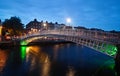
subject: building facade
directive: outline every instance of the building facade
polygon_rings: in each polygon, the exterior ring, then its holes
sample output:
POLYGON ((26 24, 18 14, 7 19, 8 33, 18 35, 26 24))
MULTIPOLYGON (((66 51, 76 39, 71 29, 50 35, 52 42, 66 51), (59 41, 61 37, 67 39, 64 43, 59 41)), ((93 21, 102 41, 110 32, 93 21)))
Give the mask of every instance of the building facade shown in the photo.
POLYGON ((28 32, 32 31, 30 32, 36 32, 44 30, 48 30, 59 29, 64 29, 65 25, 66 24, 58 24, 57 22, 55 23, 50 22, 50 23, 46 21, 47 22, 40 21, 42 22, 37 21, 37 19, 33 19, 35 20, 29 22, 26 26, 26 31, 28 32))
POLYGON ((42 27, 42 21, 40 22, 37 21, 37 19, 34 19, 34 21, 30 21, 26 26, 26 30, 29 31, 39 31, 42 27))

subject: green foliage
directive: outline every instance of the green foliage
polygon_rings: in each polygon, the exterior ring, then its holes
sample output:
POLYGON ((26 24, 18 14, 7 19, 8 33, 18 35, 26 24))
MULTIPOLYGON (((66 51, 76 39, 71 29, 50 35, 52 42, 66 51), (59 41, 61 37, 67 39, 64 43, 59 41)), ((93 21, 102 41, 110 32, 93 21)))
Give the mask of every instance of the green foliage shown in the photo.
POLYGON ((3 26, 5 29, 6 30, 11 34, 9 35, 21 35, 23 31, 23 24, 22 24, 20 19, 17 17, 12 17, 9 19, 5 19, 4 23, 3 21, 3 26))

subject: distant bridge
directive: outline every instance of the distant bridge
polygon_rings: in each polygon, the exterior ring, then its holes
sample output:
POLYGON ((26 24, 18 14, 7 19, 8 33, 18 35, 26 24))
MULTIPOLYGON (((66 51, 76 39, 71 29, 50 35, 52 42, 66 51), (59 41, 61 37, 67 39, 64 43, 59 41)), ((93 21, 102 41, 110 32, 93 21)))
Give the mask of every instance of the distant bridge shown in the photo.
MULTIPOLYGON (((95 31, 94 32, 89 30, 85 31, 87 30, 81 30, 83 31, 79 30, 42 30, 44 31, 32 32, 32 31, 26 35, 22 37, 21 38, 22 41, 25 41, 28 43, 33 41, 44 37, 45 38, 50 38, 48 37, 56 38, 64 40, 69 41, 82 45, 89 47, 96 50, 97 51, 101 52, 110 56, 115 57, 116 55, 117 50, 118 50, 116 46, 116 44, 119 44, 120 42, 119 36, 115 35, 117 34, 103 32, 95 31)), ((27 44, 23 42, 20 44, 22 45, 27 44)))

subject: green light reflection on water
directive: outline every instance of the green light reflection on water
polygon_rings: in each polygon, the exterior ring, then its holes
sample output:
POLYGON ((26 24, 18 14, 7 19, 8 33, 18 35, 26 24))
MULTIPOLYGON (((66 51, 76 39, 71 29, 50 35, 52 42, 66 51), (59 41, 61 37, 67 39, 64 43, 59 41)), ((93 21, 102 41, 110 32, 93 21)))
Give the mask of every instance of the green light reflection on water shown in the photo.
POLYGON ((26 47, 27 43, 26 41, 22 41, 20 42, 21 48, 20 46, 21 50, 21 57, 23 61, 26 57, 26 51, 27 45, 26 47))
POLYGON ((25 41, 22 41, 21 40, 20 45, 26 45, 29 44, 25 41))
POLYGON ((112 74, 116 75, 115 67, 115 63, 114 59, 111 59, 106 61, 96 70, 95 75, 96 76, 100 74, 101 74, 107 70, 110 70, 108 71, 113 73, 112 74))

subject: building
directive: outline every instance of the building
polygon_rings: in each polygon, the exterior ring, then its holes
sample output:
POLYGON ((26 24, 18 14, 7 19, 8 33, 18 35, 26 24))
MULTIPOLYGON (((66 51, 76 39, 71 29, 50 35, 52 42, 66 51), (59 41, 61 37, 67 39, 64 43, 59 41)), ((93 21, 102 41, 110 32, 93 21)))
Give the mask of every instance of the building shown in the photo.
POLYGON ((68 30, 72 30, 72 26, 64 26, 64 29, 68 30))
POLYGON ((76 27, 74 27, 74 29, 79 30, 87 30, 87 28, 80 26, 76 27))
POLYGON ((43 21, 39 22, 38 23, 37 19, 34 19, 34 21, 30 21, 26 26, 26 30, 29 31, 39 31, 42 27, 43 21))
POLYGON ((64 29, 65 28, 65 24, 61 24, 55 23, 54 25, 54 29, 58 30, 56 29, 60 30, 58 29, 64 29))
POLYGON ((44 30, 48 30, 59 29, 64 29, 65 25, 66 24, 58 24, 57 22, 55 23, 50 22, 50 24, 47 20, 46 22, 40 21, 42 22, 37 21, 37 19, 33 19, 35 20, 29 22, 26 26, 26 29, 27 33, 30 32, 36 32, 44 30))
POLYGON ((34 31, 34 32, 42 30, 49 30, 54 29, 54 23, 50 22, 49 24, 46 20, 46 22, 40 21, 42 22, 37 21, 37 19, 33 19, 35 20, 29 22, 26 26, 26 30, 29 31, 34 31))

